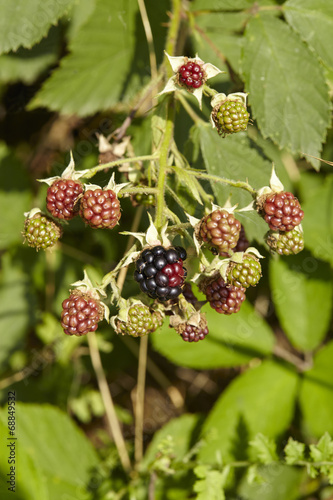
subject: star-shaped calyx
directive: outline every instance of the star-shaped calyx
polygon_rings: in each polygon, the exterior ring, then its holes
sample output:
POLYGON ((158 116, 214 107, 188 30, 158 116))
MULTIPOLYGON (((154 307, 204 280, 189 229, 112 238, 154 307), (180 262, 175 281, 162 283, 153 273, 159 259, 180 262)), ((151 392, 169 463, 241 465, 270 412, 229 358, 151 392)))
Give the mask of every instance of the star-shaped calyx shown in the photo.
POLYGON ((165 53, 168 58, 174 74, 168 81, 164 89, 158 94, 161 95, 165 93, 172 92, 182 89, 186 89, 194 95, 198 101, 201 110, 203 87, 207 80, 223 72, 215 66, 210 63, 206 63, 200 59, 197 54, 194 58, 190 58, 183 56, 175 57, 165 53))

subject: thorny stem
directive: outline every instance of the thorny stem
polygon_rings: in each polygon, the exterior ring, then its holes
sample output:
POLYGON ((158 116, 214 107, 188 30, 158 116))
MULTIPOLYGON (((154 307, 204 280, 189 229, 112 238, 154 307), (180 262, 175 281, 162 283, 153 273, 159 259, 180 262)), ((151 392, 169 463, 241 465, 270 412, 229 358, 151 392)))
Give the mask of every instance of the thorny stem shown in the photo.
POLYGON ((204 84, 203 88, 203 92, 206 96, 213 97, 219 93, 214 89, 213 89, 206 84, 204 84))
POLYGON ((198 178, 210 180, 214 182, 218 182, 230 185, 239 188, 243 189, 249 192, 252 196, 256 197, 257 191, 253 188, 252 188, 248 182, 231 180, 212 175, 198 170, 188 169, 186 171, 189 175, 193 175, 198 178))
POLYGON ((139 464, 142 458, 143 454, 143 433, 144 411, 145 382, 146 376, 147 355, 148 343, 148 334, 140 338, 140 344, 139 357, 138 370, 135 407, 135 460, 136 464, 139 464))
POLYGON ((156 194, 158 193, 158 189, 144 186, 145 187, 139 186, 141 187, 128 187, 130 188, 124 187, 124 188, 120 190, 119 194, 123 195, 126 194, 134 194, 141 193, 148 194, 153 193, 151 194, 156 194))
POLYGON ((116 445, 121 463, 126 472, 130 471, 131 467, 130 459, 128 453, 123 435, 120 426, 115 410, 114 404, 103 368, 100 355, 96 336, 94 332, 90 332, 87 337, 90 351, 90 356, 96 376, 99 388, 103 401, 109 425, 116 445))
MULTIPOLYGON (((178 33, 181 20, 182 4, 182 0, 172 0, 172 15, 169 27, 165 50, 169 55, 174 56, 176 48, 178 33)), ((165 66, 167 69, 167 77, 170 78, 173 73, 172 69, 169 64, 166 55, 164 61, 165 66)))
POLYGON ((84 178, 89 179, 101 171, 112 168, 125 163, 133 163, 141 161, 154 160, 158 159, 160 153, 156 152, 154 154, 135 157, 123 158, 94 167, 87 172, 84 176, 84 178))
POLYGON ((177 92, 177 98, 180 102, 187 113, 191 118, 194 122, 196 124, 205 123, 195 112, 188 102, 186 98, 180 93, 182 92, 177 92))

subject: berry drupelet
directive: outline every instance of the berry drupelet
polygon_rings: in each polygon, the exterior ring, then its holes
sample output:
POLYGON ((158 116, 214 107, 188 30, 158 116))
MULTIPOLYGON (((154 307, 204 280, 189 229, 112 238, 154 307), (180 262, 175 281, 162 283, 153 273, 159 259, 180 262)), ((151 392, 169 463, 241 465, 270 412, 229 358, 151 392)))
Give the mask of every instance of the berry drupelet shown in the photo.
POLYGON ((25 220, 25 223, 23 235, 29 246, 34 247, 37 251, 40 249, 45 249, 53 246, 57 241, 61 235, 62 231, 59 225, 58 225, 48 217, 40 213, 36 213, 33 217, 30 217, 25 220))
POLYGON ((81 198, 80 207, 80 216, 91 228, 106 228, 111 229, 115 227, 121 217, 120 204, 118 199, 114 191, 110 189, 88 189, 81 198))
POLYGON ((69 220, 77 215, 79 209, 78 200, 83 191, 83 187, 80 182, 69 179, 58 179, 49 186, 47 190, 46 202, 47 210, 51 213, 53 217, 60 219, 69 220))
POLYGON ((236 219, 232 213, 222 209, 218 209, 203 218, 200 224, 198 235, 198 239, 205 243, 209 243, 213 248, 217 249, 218 253, 222 256, 225 251, 227 253, 237 245, 241 229, 241 223, 236 219))
POLYGON ((176 298, 181 294, 187 272, 183 266, 183 262, 187 256, 186 251, 181 247, 171 247, 167 249, 160 245, 143 250, 136 262, 136 270, 134 274, 134 278, 139 284, 142 292, 146 293, 149 297, 163 301, 176 298))
POLYGON ((87 293, 82 292, 77 289, 70 294, 69 298, 65 299, 62 304, 61 325, 64 330, 65 334, 70 335, 81 336, 91 332, 96 331, 99 321, 103 319, 104 310, 99 300, 92 297, 87 293))
POLYGON ((286 232, 291 231, 300 224, 304 216, 304 213, 297 198, 292 193, 282 191, 284 192, 275 192, 268 195, 264 200, 259 208, 259 211, 269 226, 271 230, 286 232))
POLYGON ((191 88, 196 89, 202 86, 205 80, 204 72, 200 64, 190 61, 180 67, 178 71, 178 78, 179 84, 191 89, 191 88))
POLYGON ((245 299, 245 287, 237 287, 232 285, 228 285, 223 279, 223 278, 219 276, 212 281, 205 287, 204 292, 209 303, 211 307, 219 313, 229 315, 233 313, 237 313, 240 309, 242 303, 245 299))

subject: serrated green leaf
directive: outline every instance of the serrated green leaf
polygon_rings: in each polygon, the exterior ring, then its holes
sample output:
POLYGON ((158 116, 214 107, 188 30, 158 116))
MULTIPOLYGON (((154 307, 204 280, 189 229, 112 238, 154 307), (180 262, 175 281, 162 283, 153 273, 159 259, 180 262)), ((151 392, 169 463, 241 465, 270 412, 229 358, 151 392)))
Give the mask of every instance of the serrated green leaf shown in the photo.
MULTIPOLYGON (((78 500, 86 500, 90 498, 87 488, 93 469, 98 463, 98 458, 92 446, 82 432, 71 420, 68 416, 57 408, 45 405, 38 405, 17 403, 15 407, 18 440, 17 453, 17 474, 16 479, 18 491, 24 493, 23 500, 55 500, 61 498, 74 498, 78 500), (36 487, 39 482, 35 496, 32 487, 36 487), (30 473, 36 474, 34 480, 30 477, 30 473), (24 466, 30 464, 28 468, 24 466)), ((4 408, 0 413, 0 423, 6 424, 7 418, 7 412, 4 408)))
POLYGON ((300 404, 304 422, 305 429, 312 435, 318 438, 328 431, 333 436, 333 366, 332 362, 333 356, 333 342, 330 342, 317 353, 314 359, 314 364, 313 368, 305 373, 300 390, 300 404))
MULTIPOLYGON (((138 6, 136 0, 96 0, 96 8, 69 43, 70 54, 63 58, 59 67, 46 82, 27 107, 31 109, 42 106, 67 114, 73 113, 83 116, 108 109, 122 99, 127 100, 132 99, 143 85, 149 81, 149 59, 145 34, 138 13, 138 6)), ((149 8, 148 13, 154 36, 154 42, 156 50, 160 47, 166 31, 160 27, 165 18, 165 1, 163 0, 155 9, 149 8)))
POLYGON ((60 30, 57 28, 51 28, 47 37, 42 39, 41 42, 29 49, 20 48, 15 52, 11 52, 0 55, 0 81, 4 83, 11 83, 17 81, 21 81, 27 84, 32 84, 40 74, 44 73, 49 67, 57 61, 60 44, 60 30))
POLYGON ((316 259, 308 253, 302 252, 296 256, 290 256, 270 260, 269 274, 273 300, 279 320, 288 338, 295 347, 302 350, 311 350, 319 346, 326 334, 330 323, 333 292, 333 284, 330 276, 331 272, 329 265, 316 259))
POLYGON ((10 0, 1 0, 0 3, 1 16, 0 21, 0 53, 4 53, 17 50, 18 47, 22 46, 26 48, 30 48, 36 43, 40 41, 47 33, 51 25, 55 25, 61 17, 65 15, 74 4, 74 0, 54 0, 42 3, 38 0, 29 0, 29 2, 22 0, 16 0, 13 2, 10 0))
POLYGON ((191 10, 198 10, 202 9, 207 10, 209 9, 214 10, 240 10, 248 8, 253 4, 253 0, 194 0, 191 4, 191 10))
POLYGON ((297 393, 298 377, 292 370, 270 361, 265 361, 260 365, 237 377, 222 394, 211 411, 204 424, 202 432, 205 442, 199 452, 199 459, 207 463, 215 463, 219 455, 224 463, 238 458, 245 459, 248 442, 260 432, 271 438, 278 436, 287 428, 293 416, 295 399, 297 393))
POLYGON ((199 479, 194 483, 193 490, 198 494, 196 497, 197 500, 225 500, 225 495, 223 489, 225 482, 225 474, 222 472, 216 470, 212 470, 208 467, 204 465, 198 465, 194 470, 194 472, 199 479))
MULTIPOLYGON (((269 184, 270 175, 272 166, 271 162, 266 161, 255 149, 250 147, 250 142, 245 133, 241 133, 221 138, 215 130, 207 126, 200 126, 200 144, 205 165, 208 173, 227 179, 246 181, 246 179, 255 190, 269 184)), ((223 206, 227 199, 231 196, 231 203, 234 204, 238 203, 240 209, 250 204, 253 198, 249 193, 239 188, 233 187, 217 182, 213 182, 212 187, 219 205, 223 206)), ((262 244, 267 230, 267 225, 255 210, 253 212, 235 213, 236 217, 241 221, 245 228, 247 236, 250 240, 255 239, 262 244)), ((278 167, 277 175, 280 169, 278 167)))
POLYGON ((188 344, 182 340, 175 330, 169 328, 166 323, 160 330, 150 335, 154 348, 173 362, 180 365, 200 369, 210 369, 225 366, 232 366, 244 364, 254 357, 258 357, 266 355, 272 351, 274 340, 272 332, 263 319, 257 314, 249 303, 244 302, 239 313, 229 316, 220 315, 207 305, 202 309, 206 314, 208 323, 209 333, 204 342, 188 344))
MULTIPOLYGON (((269 137, 282 148, 286 148, 293 152, 307 153, 318 157, 330 122, 330 103, 323 71, 318 61, 285 22, 270 16, 256 16, 251 19, 247 26, 242 61, 242 68, 253 116, 257 121, 260 129, 264 137, 269 137), (311 73, 311 80, 307 77, 311 73)), ((315 168, 319 168, 319 160, 309 159, 315 168)))
POLYGON ((304 459, 305 445, 304 443, 299 442, 295 440, 291 437, 290 436, 287 444, 284 449, 285 455, 285 460, 288 465, 292 465, 299 461, 304 459))
POLYGON ((333 176, 328 176, 322 187, 318 188, 313 195, 307 199, 302 205, 305 215, 302 224, 304 231, 304 236, 305 246, 312 252, 315 257, 322 259, 333 265, 333 205, 332 201, 333 193, 333 176))
POLYGON ((278 457, 276 451, 276 444, 274 440, 266 436, 259 432, 251 442, 250 440, 250 453, 254 460, 257 460, 263 464, 267 465, 268 464, 277 461, 278 457))
POLYGON ((320 439, 317 444, 310 444, 310 453, 311 457, 314 462, 327 461, 331 461, 333 458, 333 442, 331 437, 327 431, 320 439))
POLYGON ((194 176, 189 175, 186 171, 186 169, 182 167, 174 166, 173 169, 180 183, 187 187, 187 189, 195 199, 198 203, 202 205, 202 202, 201 197, 199 193, 200 186, 197 180, 194 176))
POLYGON ((333 68, 333 57, 331 48, 333 41, 333 3, 326 0, 288 0, 283 6, 284 13, 288 22, 301 36, 315 52, 328 67, 333 68))

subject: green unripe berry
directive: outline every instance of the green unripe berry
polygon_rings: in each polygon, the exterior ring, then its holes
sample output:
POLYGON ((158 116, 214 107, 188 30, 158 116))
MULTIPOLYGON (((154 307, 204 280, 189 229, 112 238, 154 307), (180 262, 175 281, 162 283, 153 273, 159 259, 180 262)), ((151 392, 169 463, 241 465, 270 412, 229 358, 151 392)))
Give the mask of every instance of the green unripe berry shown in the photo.
POLYGON ((212 117, 216 127, 220 135, 226 136, 225 135, 234 133, 246 130, 249 120, 249 114, 246 108, 242 102, 233 100, 227 100, 217 105, 213 110, 212 117))
POLYGON ((231 262, 230 269, 227 276, 228 282, 235 286, 248 288, 250 286, 256 286, 259 281, 261 277, 261 266, 259 261, 253 256, 249 254, 245 254, 241 263, 237 263, 231 262))
POLYGON ((45 249, 53 246, 57 241, 61 235, 62 232, 60 227, 54 221, 48 217, 41 214, 41 213, 37 213, 32 217, 26 219, 25 224, 23 235, 29 246, 36 248, 37 252, 40 249, 45 249))

